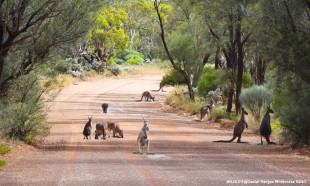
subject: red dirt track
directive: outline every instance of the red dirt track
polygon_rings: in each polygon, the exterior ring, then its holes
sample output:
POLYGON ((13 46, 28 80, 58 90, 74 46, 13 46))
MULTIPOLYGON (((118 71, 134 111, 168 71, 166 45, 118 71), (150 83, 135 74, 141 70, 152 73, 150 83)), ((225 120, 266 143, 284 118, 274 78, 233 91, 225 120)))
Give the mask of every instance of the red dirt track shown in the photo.
POLYGON ((162 101, 167 92, 150 92, 156 98, 155 102, 140 101, 142 92, 146 90, 154 90, 158 89, 161 76, 145 76, 124 79, 120 78, 110 79, 92 80, 85 82, 80 82, 64 89, 53 102, 48 103, 48 120, 52 128, 48 140, 56 142, 63 140, 66 142, 64 149, 46 150, 37 150, 25 154, 15 161, 0 169, 0 185, 111 185, 164 185, 168 186, 175 185, 242 185, 246 184, 251 185, 310 185, 310 161, 309 156, 296 155, 283 149, 283 147, 276 145, 255 145, 261 138, 245 133, 241 141, 252 142, 248 144, 226 143, 213 143, 214 140, 229 140, 233 131, 221 130, 208 126, 207 122, 197 122, 192 118, 167 112, 162 109, 162 101), (96 123, 109 121, 113 120, 118 122, 124 131, 124 138, 108 138, 104 140, 94 140, 94 132, 96 123), (150 141, 150 151, 154 154, 135 154, 137 136, 143 124, 142 115, 149 115, 150 141), (90 141, 83 139, 82 131, 89 115, 93 117, 92 134, 90 141), (109 103, 108 113, 103 115, 101 105, 104 101, 109 103))

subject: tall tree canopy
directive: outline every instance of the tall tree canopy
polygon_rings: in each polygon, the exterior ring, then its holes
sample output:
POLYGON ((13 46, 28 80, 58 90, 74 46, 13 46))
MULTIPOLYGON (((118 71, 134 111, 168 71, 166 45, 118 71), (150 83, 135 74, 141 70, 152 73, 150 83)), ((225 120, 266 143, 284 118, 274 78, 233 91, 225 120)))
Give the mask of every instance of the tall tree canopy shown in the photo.
POLYGON ((15 1, 7 0, 0 1, 1 10, 0 14, 1 18, 0 29, 0 86, 1 92, 4 91, 8 81, 20 74, 29 73, 34 66, 34 63, 43 62, 40 59, 46 58, 48 54, 53 48, 60 47, 64 44, 78 40, 81 37, 85 35, 89 28, 96 13, 98 3, 94 0, 77 0, 73 2, 64 0, 60 1, 48 0, 35 0, 31 1, 25 0, 19 0, 15 1), (9 60, 8 57, 14 57, 16 60, 9 60))

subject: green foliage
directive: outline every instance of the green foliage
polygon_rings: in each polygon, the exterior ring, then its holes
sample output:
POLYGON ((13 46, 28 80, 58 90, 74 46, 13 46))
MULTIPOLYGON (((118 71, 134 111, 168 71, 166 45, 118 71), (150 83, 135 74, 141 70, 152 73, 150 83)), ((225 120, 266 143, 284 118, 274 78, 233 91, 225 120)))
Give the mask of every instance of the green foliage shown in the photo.
POLYGON ((0 167, 5 165, 6 163, 6 161, 1 159, 0 160, 0 167))
POLYGON ((221 107, 217 107, 213 108, 211 115, 212 118, 218 119, 222 119, 231 120, 235 122, 237 122, 239 120, 240 116, 236 115, 233 113, 228 113, 225 108, 221 107))
POLYGON ((204 97, 207 96, 208 92, 215 90, 218 88, 225 89, 226 83, 225 85, 226 80, 223 78, 225 78, 225 74, 223 71, 214 69, 215 68, 210 67, 206 67, 198 82, 197 87, 198 93, 199 95, 204 97))
POLYGON ((11 152, 11 149, 8 147, 2 144, 0 144, 0 154, 6 154, 11 152))
POLYGON ((261 21, 259 22, 255 31, 259 39, 260 48, 264 57, 269 63, 268 79, 269 87, 273 92, 273 107, 278 116, 283 128, 283 136, 289 141, 299 144, 310 144, 310 109, 309 105, 310 93, 310 65, 309 61, 310 55, 310 31, 309 27, 310 23, 309 16, 309 8, 304 1, 273 1, 260 1, 259 4, 261 21))
POLYGON ((252 86, 253 86, 254 83, 252 78, 249 73, 244 72, 243 75, 242 89, 243 88, 248 88, 252 86))
POLYGON ((46 121, 46 116, 43 110, 43 106, 36 104, 32 104, 15 103, 17 104, 12 104, 2 109, 0 113, 1 122, 0 123, 0 131, 5 137, 13 139, 25 140, 29 143, 34 142, 36 136, 47 136, 49 133, 49 127, 46 121))
POLYGON ((275 136, 277 136, 277 137, 281 134, 283 127, 280 120, 275 120, 275 121, 271 123, 272 134, 275 136))
POLYGON ((204 99, 198 98, 195 102, 191 101, 191 100, 188 94, 183 94, 184 89, 186 89, 186 87, 184 86, 177 86, 174 93, 171 91, 168 95, 166 101, 166 103, 172 106, 178 110, 182 110, 193 115, 199 113, 201 107, 204 105, 205 101, 204 99))
POLYGON ((127 49, 129 42, 129 37, 125 30, 125 25, 129 23, 128 17, 128 13, 123 9, 119 8, 105 6, 98 16, 96 18, 94 27, 92 29, 91 35, 88 37, 96 43, 104 46, 104 52, 120 51, 124 51, 127 49))
POLYGON ((1 104, 0 113, 0 133, 3 137, 7 138, 23 140, 27 139, 27 142, 33 142, 37 136, 47 136, 49 133, 49 127, 46 121, 46 115, 44 111, 44 105, 40 101, 40 97, 42 93, 42 90, 39 84, 38 80, 34 74, 31 75, 26 75, 22 76, 18 79, 15 79, 12 83, 12 85, 8 91, 7 102, 5 104, 1 104))
POLYGON ((269 106, 271 102, 271 93, 268 89, 263 86, 253 85, 255 86, 253 86, 249 88, 243 89, 240 96, 240 100, 243 107, 247 110, 249 110, 254 117, 257 123, 258 122, 259 122, 261 118, 261 111, 269 106))
POLYGON ((310 108, 309 104, 310 100, 310 86, 303 81, 297 76, 291 73, 283 75, 286 77, 279 77, 274 79, 269 86, 274 87, 274 95, 273 100, 274 110, 279 116, 279 120, 284 130, 282 132, 282 136, 284 136, 286 140, 295 142, 298 144, 310 144, 310 108))
POLYGON ((220 119, 227 118, 228 114, 225 109, 214 109, 211 114, 212 117, 216 119, 220 119))
POLYGON ((143 56, 138 52, 134 50, 128 50, 124 53, 121 53, 116 56, 116 60, 115 60, 117 64, 121 64, 125 63, 126 64, 135 65, 142 64, 143 62, 143 56))
POLYGON ((171 86, 184 84, 186 83, 185 79, 179 72, 174 69, 171 69, 168 73, 164 75, 161 81, 161 83, 163 86, 168 85, 173 85, 171 86))
POLYGON ((67 71, 67 64, 65 60, 60 60, 56 63, 55 68, 55 70, 60 73, 66 73, 67 71))

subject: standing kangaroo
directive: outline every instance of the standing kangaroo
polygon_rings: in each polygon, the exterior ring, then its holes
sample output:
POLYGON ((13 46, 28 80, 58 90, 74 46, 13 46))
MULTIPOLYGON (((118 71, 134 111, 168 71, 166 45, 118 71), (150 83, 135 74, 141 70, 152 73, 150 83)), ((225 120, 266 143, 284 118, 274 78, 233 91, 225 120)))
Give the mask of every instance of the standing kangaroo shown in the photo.
POLYGON ((237 122, 234 128, 233 137, 232 139, 227 141, 223 140, 215 141, 213 142, 220 142, 229 143, 233 141, 238 137, 237 143, 247 143, 245 142, 241 142, 241 136, 246 126, 247 129, 248 127, 248 126, 245 120, 245 116, 243 115, 248 115, 248 113, 244 110, 245 109, 241 107, 242 111, 240 120, 237 122))
POLYGON ((155 101, 155 97, 152 97, 149 91, 147 91, 143 92, 140 102, 141 100, 142 102, 143 96, 145 99, 145 101, 149 101, 149 99, 155 101))
POLYGON ((137 153, 141 154, 144 152, 142 152, 145 145, 147 146, 147 153, 149 153, 149 145, 150 143, 149 134, 148 119, 144 117, 143 118, 144 120, 144 124, 139 134, 137 139, 138 151, 133 153, 137 153))
POLYGON ((271 132, 270 119, 270 114, 268 113, 274 113, 274 112, 268 105, 267 110, 267 111, 263 119, 262 120, 260 127, 261 143, 262 146, 263 144, 262 136, 263 138, 264 136, 268 144, 275 144, 275 143, 270 141, 270 137, 272 130, 271 132))
POLYGON ((91 140, 91 135, 90 137, 91 133, 92 126, 91 128, 92 121, 92 117, 88 117, 89 121, 85 124, 83 132, 84 138, 85 139, 86 138, 87 140, 89 135, 90 138, 91 140))

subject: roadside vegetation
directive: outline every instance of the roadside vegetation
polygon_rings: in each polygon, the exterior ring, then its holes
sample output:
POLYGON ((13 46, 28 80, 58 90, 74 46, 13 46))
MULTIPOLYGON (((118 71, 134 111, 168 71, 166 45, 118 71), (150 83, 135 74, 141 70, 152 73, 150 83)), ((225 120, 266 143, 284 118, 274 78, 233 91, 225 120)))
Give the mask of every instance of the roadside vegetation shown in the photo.
POLYGON ((36 0, 32 1, 20 0, 14 1, 4 0, 1 4, 1 16, 0 73, 0 139, 19 140, 32 144, 48 135, 50 128, 46 120, 44 102, 52 100, 63 87, 88 78, 102 78, 112 76, 126 76, 146 74, 163 75, 161 85, 172 85, 177 87, 167 99, 167 103, 193 114, 198 114, 201 106, 215 102, 212 115, 214 119, 238 121, 241 106, 249 110, 249 127, 256 131, 267 106, 271 106, 275 112, 273 116, 274 131, 286 141, 298 145, 310 145, 310 101, 309 52, 310 48, 309 25, 309 3, 303 0, 289 1, 240 1, 228 0, 206 1, 201 0, 163 1, 132 0, 128 1, 106 1, 86 0, 70 1, 36 0))
POLYGON ((8 147, 2 144, 0 144, 0 167, 5 165, 6 163, 6 161, 2 159, 1 160, 2 155, 4 155, 11 152, 11 149, 8 147))

